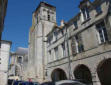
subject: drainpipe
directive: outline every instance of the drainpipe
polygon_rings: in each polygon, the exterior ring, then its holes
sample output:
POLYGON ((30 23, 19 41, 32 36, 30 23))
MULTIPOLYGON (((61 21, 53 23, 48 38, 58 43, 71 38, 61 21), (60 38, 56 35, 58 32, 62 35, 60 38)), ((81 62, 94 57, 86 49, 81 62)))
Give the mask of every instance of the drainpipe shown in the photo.
POLYGON ((69 74, 69 80, 73 79, 70 77, 72 76, 71 73, 71 62, 69 49, 68 36, 68 31, 66 26, 65 25, 66 33, 65 40, 67 44, 67 48, 68 56, 68 62, 69 74))

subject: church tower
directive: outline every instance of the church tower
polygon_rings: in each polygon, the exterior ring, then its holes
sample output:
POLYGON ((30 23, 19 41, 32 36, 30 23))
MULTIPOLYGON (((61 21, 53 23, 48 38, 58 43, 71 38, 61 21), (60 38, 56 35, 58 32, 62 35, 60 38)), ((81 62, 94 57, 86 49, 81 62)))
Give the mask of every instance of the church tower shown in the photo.
POLYGON ((49 4, 44 2, 40 2, 39 6, 37 7, 35 13, 34 11, 34 15, 36 19, 35 21, 37 25, 38 24, 42 23, 43 24, 44 22, 45 27, 48 26, 45 30, 44 28, 45 32, 45 35, 47 35, 48 31, 49 33, 52 28, 52 25, 56 23, 56 7, 53 6, 49 4))
POLYGON ((31 79, 32 78, 36 81, 43 82, 45 79, 45 69, 46 71, 45 67, 47 64, 47 37, 46 37, 47 35, 53 28, 56 23, 56 7, 53 6, 45 2, 40 2, 39 6, 38 6, 33 14, 32 25, 31 30, 30 28, 29 39, 29 60, 30 58, 29 63, 31 65, 29 65, 33 70, 33 75, 31 75, 31 79))

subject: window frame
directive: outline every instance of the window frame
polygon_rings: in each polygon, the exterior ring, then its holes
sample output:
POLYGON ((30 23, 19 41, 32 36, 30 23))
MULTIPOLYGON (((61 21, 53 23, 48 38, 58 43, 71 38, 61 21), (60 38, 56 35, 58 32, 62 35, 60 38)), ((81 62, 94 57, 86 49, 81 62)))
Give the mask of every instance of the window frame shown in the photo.
POLYGON ((96 23, 96 28, 98 40, 99 44, 106 43, 104 42, 108 41, 108 37, 106 27, 104 21, 103 21, 99 23, 97 25, 96 23), (102 26, 103 24, 103 28, 102 26), (100 28, 99 29, 99 27, 100 27, 100 28))
POLYGON ((84 7, 82 10, 83 18, 83 22, 89 19, 90 17, 90 13, 88 7, 84 7))
POLYGON ((79 53, 83 52, 84 50, 84 46, 81 40, 79 39, 80 37, 79 38, 80 35, 79 34, 75 36, 75 40, 76 52, 79 53))

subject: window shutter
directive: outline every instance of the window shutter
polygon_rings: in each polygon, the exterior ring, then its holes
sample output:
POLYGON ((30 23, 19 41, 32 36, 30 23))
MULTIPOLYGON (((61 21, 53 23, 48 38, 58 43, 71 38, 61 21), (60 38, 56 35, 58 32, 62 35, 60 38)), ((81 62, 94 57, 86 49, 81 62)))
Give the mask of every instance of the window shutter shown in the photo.
POLYGON ((79 46, 79 52, 83 52, 84 50, 83 42, 82 39, 82 35, 80 34, 78 34, 78 38, 79 44, 78 42, 79 46))
POLYGON ((81 34, 78 34, 78 39, 80 46, 82 43, 82 38, 81 34))
POLYGON ((72 50, 72 54, 74 57, 77 53, 76 50, 76 46, 74 37, 73 36, 71 43, 72 50))

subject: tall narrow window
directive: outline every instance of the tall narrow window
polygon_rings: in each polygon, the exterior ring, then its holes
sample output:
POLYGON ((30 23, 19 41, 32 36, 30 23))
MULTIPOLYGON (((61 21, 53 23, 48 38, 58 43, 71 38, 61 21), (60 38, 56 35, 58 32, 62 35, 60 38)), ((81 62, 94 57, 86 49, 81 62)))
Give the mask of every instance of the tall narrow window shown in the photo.
POLYGON ((84 47, 82 41, 81 35, 76 35, 75 38, 76 52, 79 53, 80 53, 84 51, 84 47))
POLYGON ((72 38, 72 45, 71 43, 72 49, 72 55, 74 56, 78 53, 80 53, 84 51, 84 47, 82 42, 82 38, 80 34, 77 35, 72 38))
POLYGON ((50 15, 48 13, 48 21, 50 21, 50 15))
POLYGON ((65 54, 65 42, 63 42, 62 45, 62 57, 63 57, 67 56, 65 54))
POLYGON ((56 31, 55 30, 54 35, 54 36, 57 41, 58 37, 58 32, 56 31))
POLYGON ((106 42, 108 39, 106 28, 104 22, 102 22, 96 25, 97 33, 99 44, 106 42))
POLYGON ((47 14, 47 18, 49 22, 51 17, 50 16, 50 11, 48 9, 47 14))
POLYGON ((52 58, 51 59, 52 55, 51 57, 51 51, 49 51, 49 56, 48 61, 50 62, 52 58))
POLYGON ((61 31, 63 37, 64 33, 64 30, 63 29, 61 31))
POLYGON ((76 30, 78 27, 77 21, 74 21, 74 26, 76 30))
POLYGON ((56 59, 59 59, 58 47, 57 47, 53 50, 55 51, 55 55, 56 59))
POLYGON ((48 45, 51 45, 51 37, 49 37, 48 40, 48 45))
POLYGON ((1 63, 1 57, 0 59, 0 65, 1 63))
POLYGON ((38 19, 38 15, 37 17, 37 25, 39 21, 38 19))
POLYGON ((111 3, 110 1, 109 10, 108 8, 109 11, 108 13, 111 17, 111 3))
POLYGON ((82 12, 84 21, 90 18, 89 13, 89 11, 87 7, 86 7, 82 9, 82 12))

